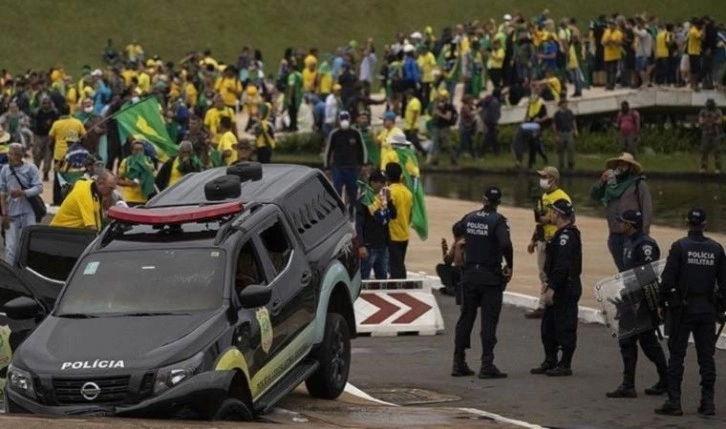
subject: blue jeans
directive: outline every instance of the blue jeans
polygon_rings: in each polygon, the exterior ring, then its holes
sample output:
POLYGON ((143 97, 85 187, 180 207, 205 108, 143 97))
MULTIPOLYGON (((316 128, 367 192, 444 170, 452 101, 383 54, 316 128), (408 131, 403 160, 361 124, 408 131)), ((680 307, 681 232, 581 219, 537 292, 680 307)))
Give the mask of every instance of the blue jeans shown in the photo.
POLYGON ((619 272, 624 271, 624 247, 626 239, 626 234, 610 233, 608 240, 608 248, 617 267, 619 272))
POLYGON ((367 247, 368 253, 368 258, 361 260, 361 277, 364 281, 370 279, 371 270, 372 268, 376 280, 383 280, 387 279, 388 257, 388 252, 386 246, 383 247, 367 247))
POLYGON ((569 72, 570 79, 571 79, 575 87, 575 91, 574 94, 581 94, 584 83, 581 77, 581 74, 579 69, 570 69, 569 72))
POLYGON ((23 228, 36 224, 35 215, 33 212, 10 217, 10 224, 5 236, 5 260, 9 266, 13 266, 17 256, 17 251, 21 234, 23 228))
POLYGON ((358 190, 358 169, 355 167, 339 167, 333 166, 332 169, 334 190, 343 198, 343 188, 345 187, 347 198, 346 202, 348 206, 349 214, 352 217, 354 213, 358 190))
POLYGON ((469 126, 460 126, 460 141, 457 156, 459 156, 465 151, 471 154, 472 158, 476 158, 475 151, 473 145, 473 136, 476 131, 475 125, 473 124, 469 126))

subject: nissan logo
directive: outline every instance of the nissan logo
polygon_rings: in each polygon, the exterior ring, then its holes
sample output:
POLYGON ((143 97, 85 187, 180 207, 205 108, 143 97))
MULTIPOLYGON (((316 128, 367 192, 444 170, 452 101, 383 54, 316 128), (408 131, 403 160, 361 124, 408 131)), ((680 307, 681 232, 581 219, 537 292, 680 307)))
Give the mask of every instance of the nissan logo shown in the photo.
POLYGON ((101 391, 100 387, 95 383, 91 382, 87 382, 81 388, 80 392, 83 397, 89 401, 93 401, 100 395, 101 391))

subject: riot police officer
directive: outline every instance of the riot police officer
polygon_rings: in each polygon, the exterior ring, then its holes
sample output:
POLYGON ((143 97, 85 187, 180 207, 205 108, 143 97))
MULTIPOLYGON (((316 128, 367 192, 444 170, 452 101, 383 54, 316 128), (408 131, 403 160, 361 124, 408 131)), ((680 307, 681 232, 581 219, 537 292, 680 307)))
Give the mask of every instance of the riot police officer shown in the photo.
POLYGON ((574 208, 569 200, 559 199, 550 205, 550 222, 558 228, 552 239, 547 244, 545 266, 548 287, 544 294, 545 308, 541 323, 541 332, 545 355, 544 362, 529 372, 533 374, 545 374, 549 376, 572 376, 571 364, 577 341, 578 304, 582 291, 580 275, 582 270, 582 249, 580 232, 573 222, 574 208), (558 361, 558 354, 561 350, 561 356, 558 361))
MULTIPOLYGON (((620 340, 619 345, 624 367, 622 384, 615 390, 605 395, 610 398, 637 398, 635 387, 635 375, 638 353, 637 343, 639 342, 643 352, 649 360, 655 364, 660 380, 653 386, 645 390, 646 395, 661 395, 666 392, 667 384, 667 377, 666 372, 667 368, 666 357, 657 339, 655 329, 620 340)), ((626 237, 623 255, 623 266, 625 271, 659 260, 660 256, 660 250, 656 242, 648 235, 642 231, 643 215, 639 210, 627 210, 621 213, 618 220, 623 226, 622 230, 626 237)))
POLYGON ((670 334, 668 344, 670 355, 668 366, 668 398, 663 406, 655 410, 657 414, 678 416, 683 415, 681 404, 681 385, 684 368, 683 364, 690 334, 694 337, 701 377, 701 400, 698 412, 704 415, 715 415, 714 392, 716 373, 714 358, 716 338, 715 333, 715 324, 726 303, 726 258, 723 247, 718 243, 704 236, 706 221, 706 214, 702 209, 693 208, 688 212, 687 219, 689 227, 688 236, 677 241, 671 246, 665 267, 661 277, 661 306, 666 312, 666 331, 670 334))
POLYGON ((513 251, 507 219, 496 211, 501 199, 501 191, 493 186, 485 190, 483 208, 465 215, 453 228, 465 230, 465 265, 462 278, 463 283, 461 311, 455 332, 455 349, 452 376, 466 376, 475 374, 467 365, 465 358, 465 350, 470 348, 470 336, 477 314, 477 308, 481 306, 481 336, 482 346, 481 369, 478 376, 483 379, 494 378, 504 378, 508 375, 500 371, 494 364, 494 348, 497 341, 496 334, 503 298, 503 291, 512 274, 513 262, 513 251), (502 259, 507 263, 503 269, 502 259))

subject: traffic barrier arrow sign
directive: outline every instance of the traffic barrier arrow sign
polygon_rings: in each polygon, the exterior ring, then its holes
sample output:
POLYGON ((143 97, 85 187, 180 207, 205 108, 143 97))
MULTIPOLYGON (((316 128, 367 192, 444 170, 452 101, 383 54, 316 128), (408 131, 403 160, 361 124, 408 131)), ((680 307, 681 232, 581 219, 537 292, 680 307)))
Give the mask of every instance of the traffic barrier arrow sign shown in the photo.
POLYGON ((360 298, 368 302, 378 308, 376 312, 361 322, 362 325, 373 324, 379 324, 386 320, 399 310, 399 307, 389 302, 375 294, 366 293, 360 295, 360 298))
POLYGON ((432 308, 431 306, 421 301, 407 293, 390 293, 388 295, 409 307, 410 309, 391 323, 409 324, 413 322, 432 308))

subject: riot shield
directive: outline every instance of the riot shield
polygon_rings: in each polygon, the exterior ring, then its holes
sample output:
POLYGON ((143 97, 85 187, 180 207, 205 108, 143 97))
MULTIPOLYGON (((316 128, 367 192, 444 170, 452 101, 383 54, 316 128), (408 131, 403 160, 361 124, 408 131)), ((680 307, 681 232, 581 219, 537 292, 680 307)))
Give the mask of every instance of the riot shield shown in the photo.
POLYGON ((600 281, 595 286, 595 297, 600 304, 605 318, 607 327, 611 330, 613 338, 624 339, 640 333, 652 330, 658 327, 661 322, 658 313, 659 292, 660 276, 665 266, 665 259, 626 271, 600 281))

